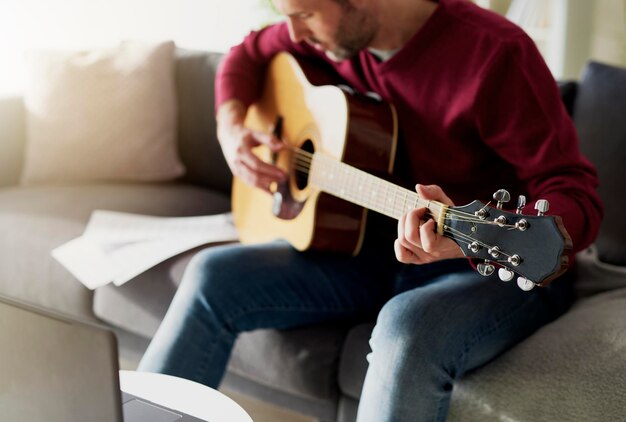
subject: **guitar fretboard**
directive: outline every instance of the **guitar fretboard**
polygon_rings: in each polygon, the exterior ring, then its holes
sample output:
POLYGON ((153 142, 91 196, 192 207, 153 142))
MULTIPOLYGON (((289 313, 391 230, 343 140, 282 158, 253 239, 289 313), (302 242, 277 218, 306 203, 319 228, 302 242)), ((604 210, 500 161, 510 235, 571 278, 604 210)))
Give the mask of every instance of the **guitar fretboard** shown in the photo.
POLYGON ((414 192, 367 173, 323 154, 317 153, 313 155, 308 181, 321 190, 345 200, 375 211, 395 219, 399 219, 407 212, 418 207, 428 207, 434 215, 439 215, 443 208, 439 203, 423 200, 414 192))

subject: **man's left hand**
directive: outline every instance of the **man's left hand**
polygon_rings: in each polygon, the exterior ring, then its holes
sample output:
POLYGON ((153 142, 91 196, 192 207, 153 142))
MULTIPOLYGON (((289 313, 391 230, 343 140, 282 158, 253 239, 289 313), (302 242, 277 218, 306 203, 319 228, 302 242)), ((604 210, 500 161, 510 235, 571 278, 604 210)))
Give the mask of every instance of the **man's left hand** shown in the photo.
MULTIPOLYGON (((398 222, 398 238, 395 242, 394 246, 396 257, 401 263, 424 264, 446 259, 463 257, 464 256, 459 246, 452 240, 436 233, 436 223, 434 219, 425 219, 430 211, 426 208, 417 208, 408 212, 398 222)), ((437 201, 450 206, 454 205, 450 198, 446 196, 442 189, 436 185, 423 185, 417 184, 416 191, 421 199, 437 201)))

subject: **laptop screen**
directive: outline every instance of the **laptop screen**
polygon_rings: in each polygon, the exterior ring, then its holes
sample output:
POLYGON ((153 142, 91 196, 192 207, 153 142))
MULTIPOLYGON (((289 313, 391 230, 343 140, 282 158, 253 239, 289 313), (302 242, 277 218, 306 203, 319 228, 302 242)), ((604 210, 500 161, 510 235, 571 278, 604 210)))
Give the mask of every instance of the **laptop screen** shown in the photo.
POLYGON ((0 384, 0 411, 3 420, 38 422, 62 421, 71 422, 95 421, 122 422, 122 416, 119 383, 116 339, 113 333, 94 324, 78 322, 64 316, 0 297, 0 372, 2 380, 0 384))

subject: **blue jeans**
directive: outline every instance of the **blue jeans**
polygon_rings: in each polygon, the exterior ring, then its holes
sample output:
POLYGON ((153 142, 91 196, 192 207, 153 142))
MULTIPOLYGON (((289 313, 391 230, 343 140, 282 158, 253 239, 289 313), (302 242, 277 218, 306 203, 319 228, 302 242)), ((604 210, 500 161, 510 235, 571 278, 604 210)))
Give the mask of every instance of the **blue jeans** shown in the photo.
POLYGON ((369 366, 360 402, 358 421, 395 422, 445 420, 453 383, 467 371, 480 366, 562 313, 568 306, 571 289, 567 280, 558 280, 546 288, 523 292, 514 283, 502 283, 495 277, 482 277, 473 270, 465 259, 444 261, 422 266, 408 266, 397 263, 391 255, 383 256, 373 250, 366 250, 354 259, 317 252, 298 252, 282 241, 251 246, 232 245, 209 248, 194 257, 162 323, 140 364, 139 370, 172 374, 215 387, 220 383, 233 345, 238 333, 261 328, 287 328, 343 319, 367 319, 379 315, 370 343, 369 366))

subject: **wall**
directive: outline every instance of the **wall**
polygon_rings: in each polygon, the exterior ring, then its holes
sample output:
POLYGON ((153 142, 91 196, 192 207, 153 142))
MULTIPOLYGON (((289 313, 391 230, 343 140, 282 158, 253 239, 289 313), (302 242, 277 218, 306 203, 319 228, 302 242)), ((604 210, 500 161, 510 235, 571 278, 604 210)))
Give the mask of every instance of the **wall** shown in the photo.
POLYGON ((560 77, 574 79, 580 77, 585 65, 590 59, 626 67, 626 0, 556 0, 564 5, 561 16, 567 16, 561 23, 562 35, 562 48, 557 42, 552 52, 552 56, 557 56, 557 60, 560 64, 560 77))
POLYGON ((525 28, 536 41, 555 77, 567 79, 574 79, 578 78, 586 62, 591 59, 623 66, 626 66, 626 0, 478 0, 474 0, 477 4, 491 9, 501 14, 508 15, 516 22, 525 28), (513 8, 509 8, 513 2, 513 8))
POLYGON ((591 57, 596 60, 626 67, 626 0, 595 0, 595 9, 592 23, 591 52, 591 57))

